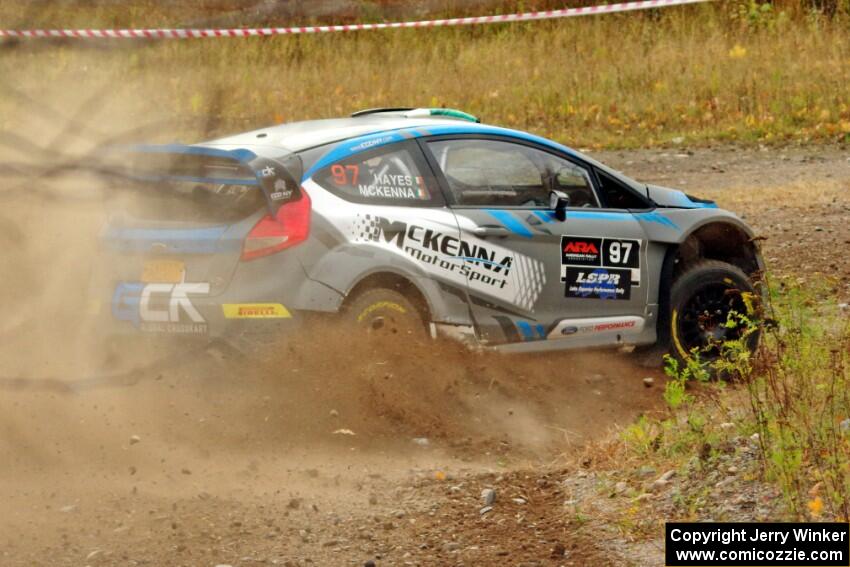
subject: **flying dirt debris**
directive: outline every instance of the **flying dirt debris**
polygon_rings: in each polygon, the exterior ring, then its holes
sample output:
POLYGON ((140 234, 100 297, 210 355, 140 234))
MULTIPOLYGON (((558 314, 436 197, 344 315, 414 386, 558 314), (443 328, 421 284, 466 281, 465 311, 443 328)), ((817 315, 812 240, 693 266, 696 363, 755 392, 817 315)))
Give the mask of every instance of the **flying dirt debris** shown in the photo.
MULTIPOLYGON (((408 484, 413 478, 463 487, 463 473, 542 462, 660 406, 658 397, 637 378, 645 374, 628 355, 594 353, 506 355, 477 351, 447 340, 387 340, 318 320, 308 332, 283 335, 279 340, 241 350, 195 341, 106 339, 87 300, 101 257, 91 252, 110 240, 110 209, 140 194, 138 188, 112 194, 108 189, 127 172, 104 178, 71 169, 44 186, 46 193, 10 198, 2 219, 22 240, 3 261, 14 268, 3 284, 10 308, 4 321, 2 424, 2 452, 4 501, 12 503, 1 533, 35 538, 31 544, 11 537, 7 552, 15 559, 45 554, 90 555, 107 563, 125 554, 157 561, 160 552, 146 544, 148 532, 168 543, 168 553, 190 553, 211 563, 232 556, 231 545, 248 540, 266 556, 290 556, 307 547, 315 558, 327 557, 361 536, 337 528, 363 508, 386 518, 375 541, 394 535, 406 517, 427 510, 428 500, 408 484), (226 545, 197 544, 210 529, 205 518, 227 530, 226 545), (62 200, 63 193, 93 178, 85 199, 62 200), (72 548, 65 548, 54 535, 75 525, 72 548), (258 521, 271 539, 252 540, 258 521), (49 512, 29 513, 33 501, 49 512), (64 204, 44 211, 45 200, 64 204), (31 313, 52 313, 35 319, 31 313)), ((504 502, 487 497, 472 510, 485 519, 507 506, 531 506, 536 501, 508 493, 504 502)), ((151 311, 192 316, 182 304, 152 304, 151 311)), ((381 547, 347 552, 366 559, 381 547)), ((514 263, 491 271, 504 275, 520 268, 514 263)), ((163 297, 174 298, 173 286, 163 297)))
POLYGON ((2 220, 14 243, 2 257, 4 305, 0 415, 1 498, 7 505, 0 521, 5 565, 24 565, 39 557, 79 558, 93 564, 113 564, 125 556, 160 564, 179 554, 210 564, 236 561, 250 553, 283 561, 306 554, 325 564, 342 552, 366 561, 384 546, 350 547, 362 536, 339 529, 363 510, 388 519, 377 525, 375 539, 390 538, 430 499, 412 492, 399 501, 384 495, 405 492, 411 479, 422 478, 444 483, 458 482, 462 472, 503 463, 536 462, 598 433, 598 415, 610 424, 625 423, 658 403, 638 385, 614 386, 633 370, 630 360, 587 354, 512 359, 506 368, 501 355, 476 353, 454 343, 381 344, 333 327, 319 330, 315 336, 298 335, 245 352, 203 344, 154 341, 103 340, 86 301, 104 224, 118 197, 92 183, 85 198, 62 199, 64 192, 102 178, 71 169, 42 181, 44 192, 5 198, 2 220), (203 539, 210 529, 221 530, 222 544, 211 544, 203 539), (296 509, 287 506, 294 498, 303 503, 296 509), (337 430, 357 435, 334 435, 337 430))
MULTIPOLYGON (((846 52, 828 47, 847 32, 818 17, 760 11, 756 22, 710 5, 667 9, 681 12, 472 27, 180 41, 51 39, 0 43, 0 565, 373 566, 412 565, 660 565, 659 521, 676 517, 745 520, 779 517, 782 495, 759 476, 769 441, 734 403, 737 385, 710 391, 722 414, 689 421, 669 408, 670 381, 657 364, 669 338, 676 358, 736 335, 721 322, 725 311, 749 310, 752 284, 766 261, 778 279, 814 289, 825 282, 844 314, 850 291, 850 267, 834 255, 835 243, 849 242, 846 147, 809 148, 812 139, 833 141, 845 133, 846 52), (744 140, 741 146, 700 149, 713 139, 744 140), (800 141, 801 147, 775 149, 767 137, 800 141), (807 102, 804 109, 786 100, 790 88, 807 102), (754 96, 741 98, 741 85, 756 85, 754 96), (592 149, 575 152, 552 139, 592 149)), ((0 29, 242 27, 438 18, 446 6, 432 2, 410 17, 399 4, 229 2, 104 4, 96 10, 62 2, 0 7, 0 29)), ((805 485, 800 509, 813 518, 831 514, 828 485, 805 485)), ((445 9, 449 16, 496 14, 484 0, 445 9)), ((848 426, 843 412, 835 425, 839 439, 848 426)))

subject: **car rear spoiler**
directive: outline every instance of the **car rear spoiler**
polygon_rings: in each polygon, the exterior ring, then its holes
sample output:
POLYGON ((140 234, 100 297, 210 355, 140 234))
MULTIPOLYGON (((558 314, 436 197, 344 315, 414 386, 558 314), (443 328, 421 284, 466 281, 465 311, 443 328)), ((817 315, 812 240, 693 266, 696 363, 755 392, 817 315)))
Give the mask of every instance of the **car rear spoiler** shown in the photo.
POLYGON ((220 185, 256 186, 264 193, 270 212, 275 213, 281 205, 299 198, 303 167, 300 157, 295 154, 282 152, 275 158, 262 157, 247 149, 241 148, 229 150, 219 148, 177 144, 161 145, 140 145, 111 148, 107 155, 107 161, 114 162, 122 175, 135 181, 147 184, 166 183, 186 183, 220 185))

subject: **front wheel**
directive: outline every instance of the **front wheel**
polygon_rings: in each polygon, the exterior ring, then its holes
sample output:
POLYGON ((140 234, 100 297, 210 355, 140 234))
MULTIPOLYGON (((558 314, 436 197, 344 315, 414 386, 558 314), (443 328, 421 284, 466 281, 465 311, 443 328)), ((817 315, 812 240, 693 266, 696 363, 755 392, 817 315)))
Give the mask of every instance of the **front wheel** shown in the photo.
POLYGON ((421 313, 414 303, 398 291, 380 288, 365 291, 354 298, 344 311, 343 317, 350 323, 365 331, 369 335, 393 337, 401 337, 405 336, 417 339, 424 338, 426 334, 426 327, 421 313))
POLYGON ((745 348, 753 352, 757 346, 759 333, 753 326, 756 322, 756 293, 752 282, 740 268, 724 262, 705 260, 691 267, 676 280, 671 291, 671 330, 672 354, 680 361, 686 363, 694 359, 696 353, 701 361, 708 363, 714 362, 722 356, 724 342, 743 340, 745 348))

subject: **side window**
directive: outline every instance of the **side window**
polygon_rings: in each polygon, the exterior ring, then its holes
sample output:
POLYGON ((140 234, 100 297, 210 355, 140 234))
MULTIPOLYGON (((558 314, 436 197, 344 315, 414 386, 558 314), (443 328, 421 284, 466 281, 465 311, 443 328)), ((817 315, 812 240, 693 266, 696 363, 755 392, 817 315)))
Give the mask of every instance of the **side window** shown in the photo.
POLYGON ((401 206, 440 206, 444 204, 440 191, 432 177, 426 173, 427 167, 420 155, 418 147, 405 144, 401 145, 397 144, 360 154, 333 164, 317 172, 314 179, 319 185, 342 198, 356 203, 401 206))
POLYGON ((569 196, 573 207, 599 207, 587 170, 581 167, 551 154, 521 144, 485 139, 432 140, 428 145, 447 181, 455 204, 465 206, 547 207, 549 203, 549 193, 553 190, 565 191, 569 196))
POLYGON ((587 170, 568 161, 551 156, 554 162, 550 167, 554 174, 553 189, 561 191, 567 194, 570 200, 570 207, 595 208, 599 206, 598 200, 592 186, 587 170))
POLYGON ((599 180, 601 193, 608 208, 625 209, 643 209, 648 207, 648 203, 633 191, 611 176, 597 169, 597 176, 599 180))

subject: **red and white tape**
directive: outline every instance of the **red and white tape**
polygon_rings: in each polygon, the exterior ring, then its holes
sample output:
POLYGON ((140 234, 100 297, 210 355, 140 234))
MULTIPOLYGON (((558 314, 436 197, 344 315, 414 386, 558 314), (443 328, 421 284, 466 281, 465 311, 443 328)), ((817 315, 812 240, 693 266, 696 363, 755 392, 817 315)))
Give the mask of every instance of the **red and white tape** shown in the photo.
POLYGON ((90 39, 115 38, 167 39, 184 39, 193 38, 266 36, 351 31, 450 26, 529 21, 573 17, 588 15, 643 10, 662 7, 708 2, 713 0, 643 0, 639 1, 524 13, 432 20, 363 24, 316 26, 219 29, 101 29, 5 30, 0 28, 0 38, 67 38, 90 39))

